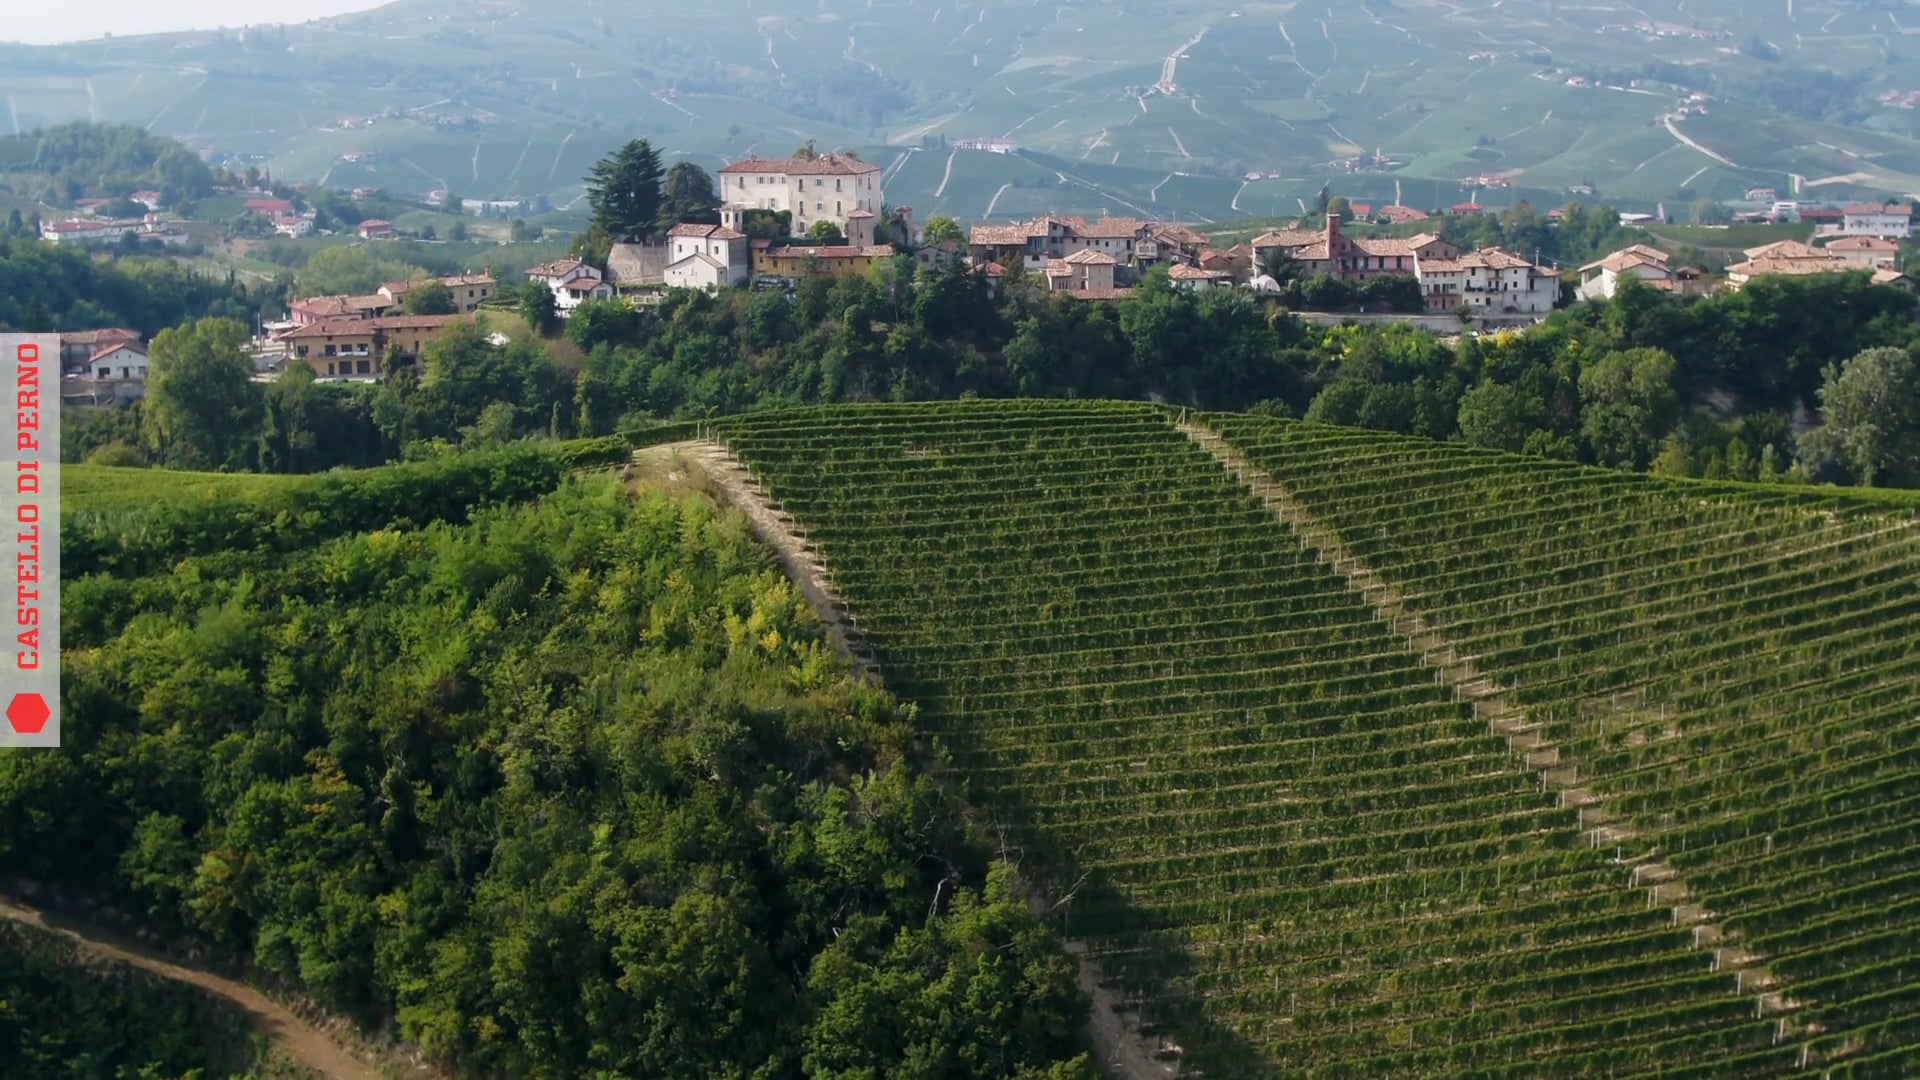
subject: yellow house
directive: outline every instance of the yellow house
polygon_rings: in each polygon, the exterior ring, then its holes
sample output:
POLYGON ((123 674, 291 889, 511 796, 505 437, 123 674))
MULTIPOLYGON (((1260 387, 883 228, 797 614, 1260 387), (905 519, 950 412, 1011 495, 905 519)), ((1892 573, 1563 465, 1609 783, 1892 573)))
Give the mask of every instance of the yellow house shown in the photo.
POLYGON ((755 241, 752 252, 752 271, 755 278, 767 277, 797 279, 809 272, 835 278, 850 275, 863 275, 877 263, 893 258, 896 253, 891 245, 837 246, 819 246, 775 245, 762 241, 755 241))
POLYGON ((460 315, 402 315, 353 320, 328 320, 297 327, 280 335, 288 360, 306 361, 317 377, 344 377, 377 378, 381 373, 382 361, 391 346, 408 358, 417 358, 423 348, 460 315))
POLYGON ((459 313, 469 314, 476 310, 481 302, 490 298, 496 290, 496 281, 490 273, 457 275, 382 283, 378 294, 387 298, 397 306, 411 290, 436 281, 447 287, 459 313))

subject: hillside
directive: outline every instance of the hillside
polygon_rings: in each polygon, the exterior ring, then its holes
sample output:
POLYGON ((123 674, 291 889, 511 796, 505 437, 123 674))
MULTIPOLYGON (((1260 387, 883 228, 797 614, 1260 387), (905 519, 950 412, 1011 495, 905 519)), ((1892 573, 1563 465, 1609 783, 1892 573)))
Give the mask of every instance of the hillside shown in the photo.
MULTIPOLYGON (((143 491, 123 483, 131 471, 82 468, 62 520, 64 740, 58 752, 0 754, 0 891, 22 888, 84 912, 100 908, 205 968, 261 975, 312 1014, 403 1042, 452 1075, 570 1079, 588 1075, 830 1078, 903 1075, 905 1060, 939 1076, 1091 1080, 1077 967, 1026 905, 1020 877, 974 830, 968 808, 925 774, 912 743, 909 711, 832 652, 818 619, 737 514, 694 490, 631 492, 610 474, 633 448, 615 439, 512 445, 388 467, 233 485, 153 470, 143 491)), ((88 1031, 124 1046, 101 1066, 154 1061, 171 1077, 194 1067, 156 1009, 104 1014, 88 1031)), ((26 1078, 75 1076, 57 1038, 35 1039, 15 1062, 0 1039, 1 1072, 26 1078)), ((0 992, 20 982, 12 969, 0 910, 0 992)), ((77 976, 64 992, 82 1002, 112 990, 77 976)))
POLYGON ((1787 487, 1747 489, 1654 479, 1318 425, 1221 415, 1186 433, 1150 406, 960 402, 761 413, 717 426, 817 548, 888 680, 951 751, 951 769, 1057 898, 1060 928, 1089 943, 1142 1020, 1206 1075, 1743 1075, 1911 1075, 1920 1060, 1912 968, 1920 939, 1915 790, 1920 538, 1911 502, 1787 487))
POLYGON ((12 131, 80 119, 120 121, 270 166, 275 176, 416 193, 447 187, 472 197, 576 199, 589 164, 634 134, 709 167, 748 153, 783 154, 806 139, 855 148, 889 165, 892 202, 966 218, 1137 207, 1199 221, 1293 212, 1329 178, 1353 198, 1445 207, 1474 190, 1473 178, 1502 174, 1510 186, 1480 191, 1486 205, 1561 199, 1577 183, 1631 209, 1739 196, 1754 186, 1831 198, 1920 189, 1920 115, 1905 96, 1920 85, 1920 55, 1894 10, 1842 0, 1802 1, 1758 24, 1736 0, 1653 0, 1631 9, 1525 0, 1404 0, 1315 8, 1208 0, 1186 4, 823 0, 799 12, 732 0, 686 8, 622 0, 566 0, 540 5, 402 0, 371 11, 293 26, 110 39, 55 47, 0 46, 0 91, 12 131), (1349 173, 1344 162, 1380 150, 1399 170, 1349 173), (1016 157, 954 147, 963 140, 1010 140, 1023 150, 1016 157), (1691 92, 1709 94, 1708 108, 1664 124, 1691 92))

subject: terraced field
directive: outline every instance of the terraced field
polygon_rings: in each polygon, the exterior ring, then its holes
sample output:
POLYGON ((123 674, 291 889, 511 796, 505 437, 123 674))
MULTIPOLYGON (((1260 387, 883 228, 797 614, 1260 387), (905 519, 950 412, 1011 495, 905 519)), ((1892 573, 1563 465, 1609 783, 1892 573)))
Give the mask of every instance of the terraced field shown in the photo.
POLYGON ((1147 405, 952 402, 794 411, 727 420, 719 431, 816 544, 893 687, 915 701, 961 778, 1055 898, 1065 931, 1089 943, 1142 1019, 1206 1075, 1788 1075, 1808 1070, 1901 1076, 1914 1066, 1915 862, 1914 617, 1920 610, 1920 545, 1909 508, 1859 501, 1728 494, 1352 432, 1234 417, 1210 418, 1231 442, 1203 446, 1147 405), (1283 491, 1237 456, 1243 450, 1290 487, 1283 491))

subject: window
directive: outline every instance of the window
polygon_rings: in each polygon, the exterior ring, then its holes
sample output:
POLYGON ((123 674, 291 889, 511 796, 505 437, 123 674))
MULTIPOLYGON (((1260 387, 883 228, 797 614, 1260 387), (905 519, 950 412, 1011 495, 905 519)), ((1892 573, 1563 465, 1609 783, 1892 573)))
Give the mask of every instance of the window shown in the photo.
POLYGON ((842 181, 839 179, 835 179, 835 188, 836 192, 842 191, 842 181))
POLYGON ((356 369, 359 374, 370 374, 370 360, 358 360, 356 369))
POLYGON ((326 366, 326 371, 327 375, 332 376, 336 374, 334 362, 328 362, 326 366))
POLYGON ((336 355, 336 346, 332 344, 325 345, 324 354, 327 356, 332 356, 336 355))
POLYGON ((836 200, 836 214, 843 212, 843 204, 841 200, 836 200))
POLYGON ((304 345, 296 347, 297 356, 302 359, 308 358, 309 353, 309 347, 304 345))
POLYGON ((816 202, 816 212, 824 212, 824 206, 823 202, 816 202))
POLYGON ((802 178, 797 181, 798 190, 803 191, 805 190, 805 179, 802 178))

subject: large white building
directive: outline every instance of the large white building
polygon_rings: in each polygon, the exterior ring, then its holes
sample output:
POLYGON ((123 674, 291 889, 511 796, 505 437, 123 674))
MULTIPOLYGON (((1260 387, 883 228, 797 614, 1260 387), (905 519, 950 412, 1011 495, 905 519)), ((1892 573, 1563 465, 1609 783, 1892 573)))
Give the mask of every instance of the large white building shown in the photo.
POLYGON ((808 158, 769 159, 747 158, 720 168, 721 200, 744 208, 792 212, 790 231, 795 236, 805 235, 816 222, 832 221, 855 247, 873 244, 872 228, 884 203, 881 187, 881 167, 848 154, 830 153, 808 158))
POLYGON ((544 283, 554 294, 556 312, 563 317, 570 316, 573 310, 587 300, 611 299, 615 292, 614 286, 602 279, 594 268, 577 259, 568 258, 528 269, 527 279, 544 283))
POLYGON ((1900 203, 1851 204, 1844 207, 1841 234, 1852 236, 1872 236, 1890 238, 1904 238, 1911 234, 1912 206, 1900 203))
POLYGON ((1669 289, 1674 288, 1675 272, 1669 265, 1669 255, 1651 247, 1636 244, 1610 254, 1604 258, 1579 268, 1580 280, 1576 295, 1581 300, 1605 299, 1614 296, 1621 278, 1634 277, 1656 288, 1669 289))

